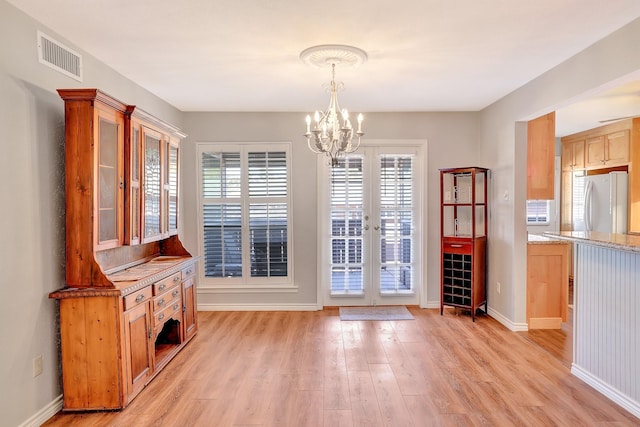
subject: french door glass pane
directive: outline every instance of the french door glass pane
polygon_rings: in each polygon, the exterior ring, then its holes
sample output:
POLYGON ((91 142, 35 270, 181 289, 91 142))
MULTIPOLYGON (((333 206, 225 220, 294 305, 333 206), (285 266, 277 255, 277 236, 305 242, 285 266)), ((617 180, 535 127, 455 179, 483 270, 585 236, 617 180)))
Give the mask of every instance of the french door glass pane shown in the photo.
POLYGON ((394 293, 408 292, 413 290, 413 232, 414 228, 413 223, 414 214, 413 197, 413 156, 383 155, 380 161, 380 280, 380 291, 387 294, 394 293))
POLYGON ((363 159, 356 156, 340 159, 337 166, 331 167, 331 290, 331 294, 350 293, 360 293, 364 292, 363 269, 363 241, 362 230, 363 208, 363 159))

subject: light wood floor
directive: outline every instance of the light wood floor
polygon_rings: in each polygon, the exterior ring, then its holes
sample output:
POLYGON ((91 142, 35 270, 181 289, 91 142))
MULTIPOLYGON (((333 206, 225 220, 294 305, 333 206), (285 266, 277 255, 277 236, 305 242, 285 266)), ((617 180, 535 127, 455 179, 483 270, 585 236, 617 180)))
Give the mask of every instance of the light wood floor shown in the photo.
POLYGON ((325 426, 606 426, 639 426, 640 421, 570 374, 568 365, 547 349, 535 344, 527 334, 510 332, 491 317, 481 316, 473 324, 469 316, 448 309, 442 317, 438 310, 410 308, 416 320, 402 321, 340 321, 337 309, 314 312, 199 312, 199 334, 126 409, 119 412, 73 414, 61 413, 53 417, 46 426, 325 426))

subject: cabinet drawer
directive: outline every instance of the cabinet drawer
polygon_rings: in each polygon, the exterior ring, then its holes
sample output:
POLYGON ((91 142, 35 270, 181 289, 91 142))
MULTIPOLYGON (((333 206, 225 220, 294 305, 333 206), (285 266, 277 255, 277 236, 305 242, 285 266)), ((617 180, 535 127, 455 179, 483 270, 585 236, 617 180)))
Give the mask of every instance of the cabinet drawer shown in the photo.
POLYGON ((175 300, 181 299, 181 292, 180 287, 176 286, 170 289, 166 292, 154 298, 154 311, 159 311, 173 304, 175 300))
POLYGON ((189 266, 184 268, 182 271, 182 279, 184 280, 189 278, 190 277, 195 275, 195 272, 196 268, 195 264, 193 264, 189 266))
POLYGON ((151 286, 147 286, 147 287, 128 295, 124 297, 124 310, 128 310, 145 301, 151 298, 152 294, 151 286))
POLYGON ((161 329, 163 325, 168 319, 173 318, 176 320, 181 321, 181 317, 182 303, 181 298, 173 301, 163 309, 154 312, 154 330, 161 329))
POLYGON ((157 282, 153 285, 154 295, 159 295, 163 293, 170 288, 179 284, 181 280, 181 274, 183 273, 179 272, 157 282))
POLYGON ((449 242, 443 242, 443 253, 468 254, 472 254, 472 247, 471 243, 449 242))

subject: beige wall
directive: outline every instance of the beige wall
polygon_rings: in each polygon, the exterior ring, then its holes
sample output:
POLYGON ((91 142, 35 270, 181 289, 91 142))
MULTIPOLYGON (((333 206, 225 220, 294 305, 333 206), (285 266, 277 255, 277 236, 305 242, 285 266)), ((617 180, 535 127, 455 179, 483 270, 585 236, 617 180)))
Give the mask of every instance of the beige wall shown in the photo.
MULTIPOLYGON (((263 309, 272 306, 279 308, 303 308, 323 303, 317 301, 317 210, 317 156, 308 149, 303 135, 305 113, 186 113, 185 128, 190 135, 182 146, 182 214, 183 224, 181 238, 190 251, 200 254, 197 238, 197 205, 196 146, 197 142, 292 141, 293 242, 295 254, 294 278, 299 291, 295 293, 209 293, 201 290, 198 295, 200 309, 249 308, 263 309)), ((425 214, 425 250, 427 303, 439 305, 439 168, 462 166, 478 166, 479 146, 478 113, 366 113, 366 140, 393 139, 426 140, 426 169, 423 186, 427 207, 425 214)))

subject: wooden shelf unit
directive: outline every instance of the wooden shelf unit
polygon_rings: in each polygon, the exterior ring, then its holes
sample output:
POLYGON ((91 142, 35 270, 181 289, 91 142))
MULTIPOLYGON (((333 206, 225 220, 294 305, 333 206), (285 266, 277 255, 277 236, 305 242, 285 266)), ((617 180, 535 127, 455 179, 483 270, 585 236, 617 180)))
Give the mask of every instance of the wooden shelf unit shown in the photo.
POLYGON ((472 318, 475 322, 476 311, 483 306, 486 314, 486 295, 485 278, 487 226, 487 189, 488 169, 475 167, 440 169, 441 220, 441 316, 446 305, 471 311, 472 318))

